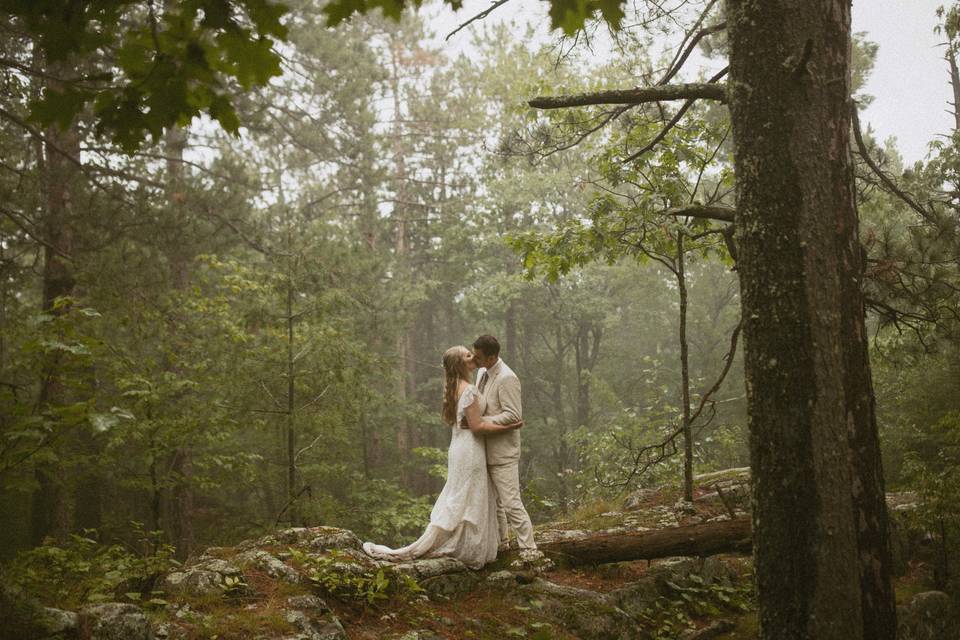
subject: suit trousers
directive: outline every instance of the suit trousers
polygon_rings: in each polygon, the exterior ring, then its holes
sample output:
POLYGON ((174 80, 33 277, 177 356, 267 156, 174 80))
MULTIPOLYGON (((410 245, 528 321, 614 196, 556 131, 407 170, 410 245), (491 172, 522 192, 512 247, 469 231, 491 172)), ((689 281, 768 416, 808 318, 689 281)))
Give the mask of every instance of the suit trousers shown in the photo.
POLYGON ((497 510, 498 524, 501 542, 507 540, 510 527, 516 532, 520 549, 537 549, 534 540, 532 522, 522 503, 519 482, 519 460, 502 464, 488 466, 488 471, 497 496, 497 510))

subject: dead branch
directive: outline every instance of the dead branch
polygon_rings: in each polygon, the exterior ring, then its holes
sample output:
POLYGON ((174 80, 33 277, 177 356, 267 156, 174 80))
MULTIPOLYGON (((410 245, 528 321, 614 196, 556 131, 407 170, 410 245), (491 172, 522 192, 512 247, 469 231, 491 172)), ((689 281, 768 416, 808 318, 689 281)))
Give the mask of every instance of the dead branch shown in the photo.
MULTIPOLYGON (((656 443, 643 446, 635 449, 632 442, 625 445, 614 435, 614 441, 623 448, 630 452, 632 456, 632 467, 623 480, 617 481, 606 481, 600 475, 599 468, 594 468, 594 475, 596 480, 601 486, 609 488, 629 486, 633 479, 644 474, 650 469, 678 452, 676 442, 677 438, 685 431, 682 423, 660 441, 656 443)), ((688 424, 692 426, 701 415, 708 402, 713 406, 712 397, 719 389, 730 370, 736 353, 739 335, 742 325, 742 318, 732 332, 729 350, 724 356, 725 363, 723 369, 714 383, 702 396, 696 410, 692 413, 688 424)))
MULTIPOLYGON (((726 29, 726 22, 721 22, 715 25, 701 29, 690 41, 686 48, 680 52, 665 75, 657 84, 663 85, 669 82, 682 68, 688 58, 692 53, 695 48, 703 38, 726 29)), ((705 17, 710 8, 709 6, 700 19, 699 24, 705 17)))
POLYGON ((486 17, 496 9, 510 1, 508 0, 496 0, 486 9, 475 15, 460 25, 446 36, 445 35, 445 40, 449 40, 454 35, 474 22, 484 19, 486 17))
POLYGON ((691 205, 687 206, 672 208, 664 211, 663 215, 674 217, 681 217, 686 216, 695 218, 706 219, 730 223, 734 222, 736 210, 731 207, 716 205, 691 205))
POLYGON ((545 110, 583 106, 616 104, 631 105, 673 100, 708 99, 726 103, 726 85, 721 83, 688 83, 621 90, 614 90, 563 96, 541 96, 527 101, 530 107, 545 110))

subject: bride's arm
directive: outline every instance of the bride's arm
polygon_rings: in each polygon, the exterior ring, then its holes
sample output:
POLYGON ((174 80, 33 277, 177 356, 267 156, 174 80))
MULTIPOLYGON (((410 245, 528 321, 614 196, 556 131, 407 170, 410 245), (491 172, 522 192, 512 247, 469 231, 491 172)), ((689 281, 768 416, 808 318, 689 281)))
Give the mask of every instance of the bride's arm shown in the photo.
POLYGON ((519 428, 523 426, 523 422, 519 421, 512 423, 503 425, 497 424, 484 420, 480 412, 479 399, 475 399, 463 412, 467 421, 467 427, 472 431, 476 433, 495 433, 519 428))

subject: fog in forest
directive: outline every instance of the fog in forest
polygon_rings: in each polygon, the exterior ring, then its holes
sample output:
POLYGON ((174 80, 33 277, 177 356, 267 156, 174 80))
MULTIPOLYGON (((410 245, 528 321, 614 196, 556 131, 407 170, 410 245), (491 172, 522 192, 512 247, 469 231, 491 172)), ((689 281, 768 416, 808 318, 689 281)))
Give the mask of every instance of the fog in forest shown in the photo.
MULTIPOLYGON (((909 495, 913 524, 933 550, 918 560, 924 568, 909 579, 947 593, 959 612, 960 484, 955 474, 960 440, 960 240, 957 127, 934 140, 925 159, 905 167, 894 140, 876 136, 868 118, 843 116, 849 187, 803 191, 797 202, 809 207, 811 194, 849 192, 860 220, 855 253, 824 286, 793 287, 830 268, 840 251, 809 257, 794 273, 754 268, 772 254, 775 265, 807 249, 738 219, 743 202, 760 202, 736 156, 749 139, 736 127, 742 87, 723 2, 632 2, 613 31, 607 14, 531 17, 508 6, 457 34, 454 47, 443 36, 473 16, 432 5, 396 19, 371 9, 332 26, 350 2, 291 1, 285 12, 264 1, 220 3, 229 8, 220 25, 211 6, 189 16, 188 3, 122 3, 104 14, 89 14, 74 43, 25 2, 0 15, 0 564, 20 587, 42 593, 46 570, 68 579, 45 594, 44 605, 113 600, 123 577, 160 574, 210 548, 231 546, 293 527, 335 527, 395 548, 416 540, 428 523, 447 478, 451 428, 442 417, 445 350, 494 335, 522 388, 520 498, 537 532, 567 522, 569 530, 655 494, 670 508, 698 504, 704 479, 754 463, 754 483, 781 481, 762 464, 794 454, 800 471, 786 469, 783 483, 817 476, 816 504, 828 504, 816 447, 832 445, 812 426, 812 462, 802 462, 806 431, 786 433, 781 441, 761 403, 783 402, 784 426, 799 416, 790 398, 863 393, 878 494, 909 495), (810 356, 810 384, 767 392, 774 380, 790 379, 788 368, 810 356), (676 94, 611 98, 608 90, 679 87, 676 94), (834 360, 859 363, 839 379, 827 371, 834 360), (112 576, 84 582, 98 567, 114 568, 112 576), (745 371, 744 346, 758 355, 745 371), (825 330, 843 325, 828 347, 825 330), (741 298, 741 282, 749 282, 753 298, 741 298)), ((853 36, 849 99, 863 110, 874 99, 864 89, 883 41, 853 36)), ((918 74, 950 80, 958 97, 956 8, 936 17, 947 56, 918 74)), ((821 80, 819 43, 798 49, 782 63, 795 77, 821 80)), ((768 508, 762 483, 709 516, 749 518, 750 508, 768 508)), ((804 236, 810 216, 781 218, 801 239, 831 239, 847 233, 840 218, 804 236)), ((775 155, 805 176, 827 174, 794 159, 802 145, 775 155)), ((867 513, 854 466, 849 512, 867 513)), ((582 631, 530 637, 635 637, 582 631)), ((827 522, 829 505, 797 523, 827 522)))

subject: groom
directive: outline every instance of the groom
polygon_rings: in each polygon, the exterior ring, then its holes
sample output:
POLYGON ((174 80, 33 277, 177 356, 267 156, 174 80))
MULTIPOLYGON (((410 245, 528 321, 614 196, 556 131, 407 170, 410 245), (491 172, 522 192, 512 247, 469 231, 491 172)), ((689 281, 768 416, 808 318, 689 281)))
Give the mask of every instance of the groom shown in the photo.
MULTIPOLYGON (((520 430, 512 430, 486 435, 485 440, 488 472, 497 494, 497 514, 501 544, 506 543, 511 526, 516 533, 521 552, 537 552, 531 520, 522 503, 519 482, 519 464, 521 447, 520 430)), ((490 335, 481 335, 473 344, 474 360, 480 366, 478 389, 486 401, 485 419, 497 424, 508 424, 521 420, 521 386, 518 377, 499 357, 500 345, 496 338, 490 335)))

